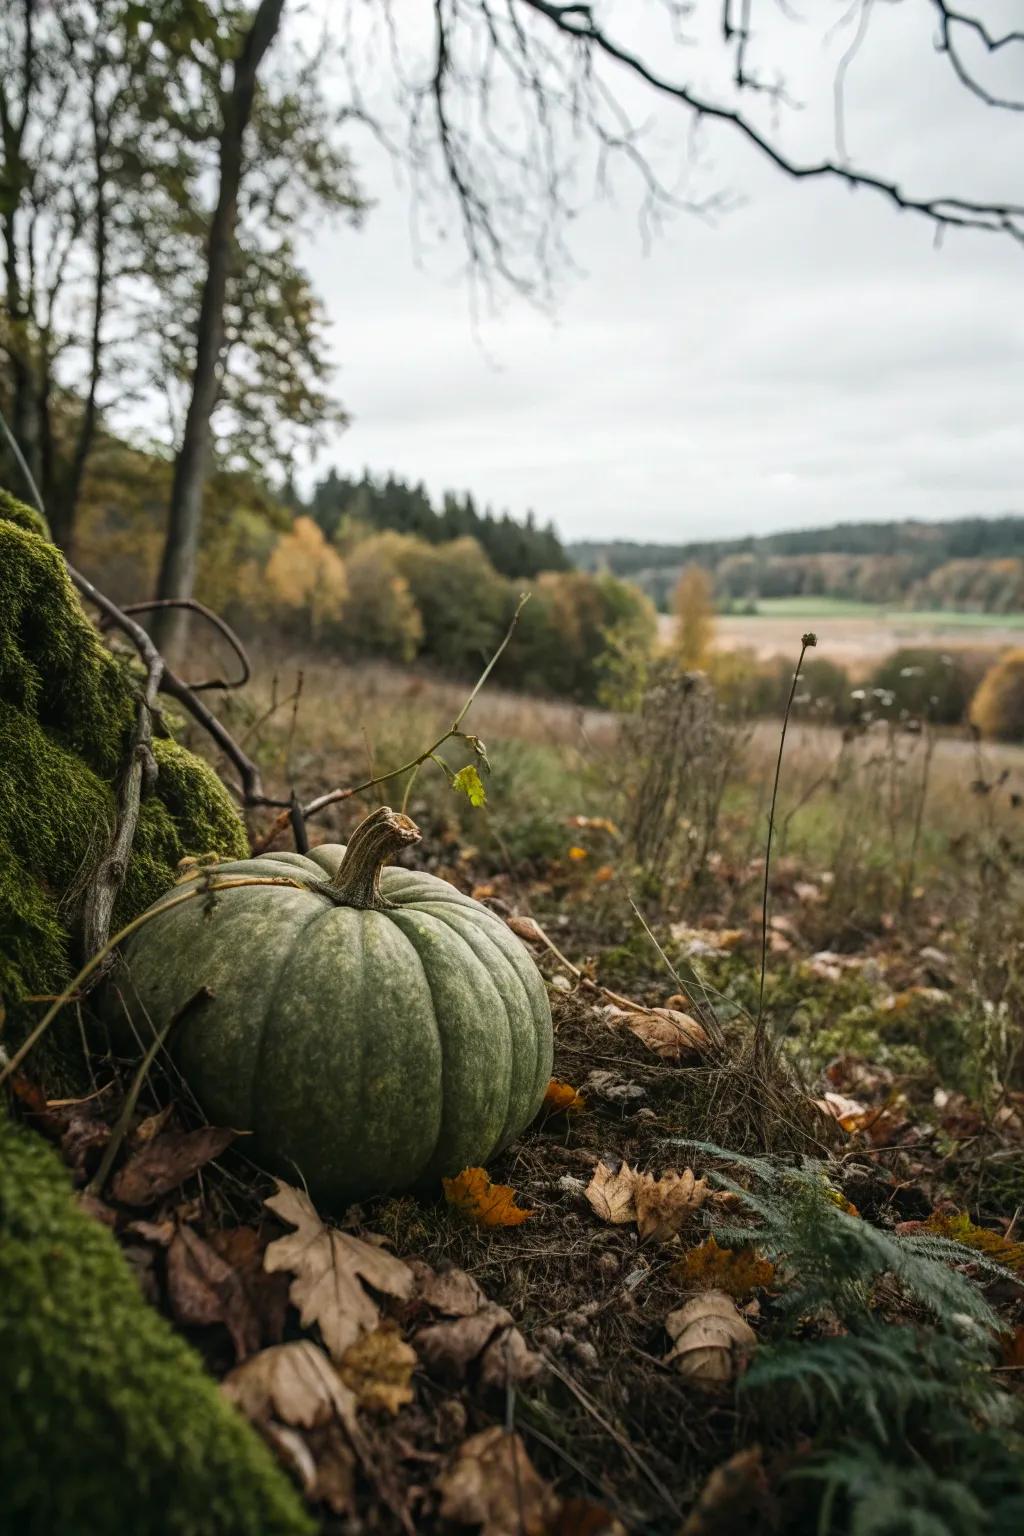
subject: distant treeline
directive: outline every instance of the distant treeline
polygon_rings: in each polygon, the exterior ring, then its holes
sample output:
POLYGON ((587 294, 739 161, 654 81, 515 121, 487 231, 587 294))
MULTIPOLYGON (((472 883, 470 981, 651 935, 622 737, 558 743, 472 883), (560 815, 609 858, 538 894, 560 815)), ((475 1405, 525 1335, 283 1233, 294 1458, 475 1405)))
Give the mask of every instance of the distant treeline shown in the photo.
POLYGON ((722 606, 742 608, 766 597, 823 596, 914 607, 1002 613, 1024 609, 1024 517, 1009 516, 940 522, 853 523, 725 541, 667 545, 626 542, 578 543, 567 547, 570 558, 583 569, 605 569, 638 582, 661 608, 666 607, 681 568, 694 562, 713 573, 717 597, 722 606))
POLYGON ((411 535, 436 545, 467 537, 475 538, 498 573, 511 578, 532 577, 542 572, 567 570, 571 564, 551 524, 539 528, 530 512, 522 523, 505 514, 495 515, 489 508, 479 513, 470 494, 444 493, 439 509, 434 507, 422 483, 414 485, 390 474, 382 478, 365 473, 360 480, 349 479, 332 470, 316 486, 308 503, 295 502, 296 509, 312 517, 329 541, 346 532, 344 524, 355 525, 367 533, 391 531, 411 535))

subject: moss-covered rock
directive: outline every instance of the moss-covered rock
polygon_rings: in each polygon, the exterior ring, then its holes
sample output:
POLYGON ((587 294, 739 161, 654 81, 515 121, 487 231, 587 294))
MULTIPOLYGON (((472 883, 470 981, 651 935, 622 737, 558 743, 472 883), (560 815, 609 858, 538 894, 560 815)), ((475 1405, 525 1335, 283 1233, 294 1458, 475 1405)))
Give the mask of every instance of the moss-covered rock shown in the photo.
POLYGON ((192 1350, 144 1300, 110 1233, 78 1208, 57 1156, 37 1135, 17 1127, 0 1111, 0 1533, 24 1536, 256 1536, 308 1536, 315 1528, 292 1487, 254 1431, 224 1399, 192 1350))
MULTIPOLYGON (((73 936, 82 890, 113 829, 116 815, 116 791, 135 717, 138 684, 128 667, 111 653, 81 607, 60 552, 48 541, 38 515, 0 490, 0 999, 7 1009, 7 1032, 17 1035, 26 1016, 22 998, 58 991, 74 972, 73 936)), ((146 908, 173 880, 175 864, 185 855, 215 852, 226 857, 245 857, 248 847, 242 822, 221 782, 206 764, 170 739, 153 743, 159 771, 155 792, 143 802, 132 857, 114 917, 118 926, 146 908)))

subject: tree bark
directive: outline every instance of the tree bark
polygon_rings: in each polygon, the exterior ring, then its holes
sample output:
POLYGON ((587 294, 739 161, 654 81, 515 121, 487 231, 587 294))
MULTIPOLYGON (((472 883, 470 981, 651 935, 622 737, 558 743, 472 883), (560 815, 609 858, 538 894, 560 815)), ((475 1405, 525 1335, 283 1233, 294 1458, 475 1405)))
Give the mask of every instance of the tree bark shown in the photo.
POLYGON ((88 387, 67 481, 57 492, 55 509, 58 513, 57 524, 51 522, 57 539, 69 560, 74 559, 74 538, 77 509, 87 462, 95 437, 99 419, 98 390, 102 374, 103 348, 102 332, 107 300, 108 254, 107 153, 110 135, 109 119, 105 126, 100 115, 97 77, 94 73, 90 94, 90 112, 95 183, 95 205, 93 225, 93 302, 90 339, 90 367, 88 387))
POLYGON ((31 473, 38 481, 39 471, 37 424, 28 331, 28 311, 22 293, 18 262, 18 216, 26 183, 26 169, 21 153, 30 101, 36 81, 34 20, 35 0, 23 0, 25 34, 22 63, 22 97, 20 119, 15 121, 9 111, 6 93, 0 80, 0 126, 3 143, 3 191, 6 204, 3 219, 3 234, 5 249, 5 301, 10 324, 11 404, 11 428, 31 473))
MULTIPOLYGON (((219 391, 219 369, 224 346, 224 312, 237 218, 237 206, 243 166, 243 142, 253 109, 259 66, 278 32, 285 0, 261 0, 234 67, 232 84, 224 106, 224 121, 220 140, 218 196, 210 227, 207 250, 207 272, 201 301, 192 389, 181 446, 175 461, 170 506, 157 592, 159 600, 193 595, 209 449, 210 422, 219 391)), ((185 639, 188 611, 170 608, 157 611, 153 631, 164 654, 179 652, 185 639)))

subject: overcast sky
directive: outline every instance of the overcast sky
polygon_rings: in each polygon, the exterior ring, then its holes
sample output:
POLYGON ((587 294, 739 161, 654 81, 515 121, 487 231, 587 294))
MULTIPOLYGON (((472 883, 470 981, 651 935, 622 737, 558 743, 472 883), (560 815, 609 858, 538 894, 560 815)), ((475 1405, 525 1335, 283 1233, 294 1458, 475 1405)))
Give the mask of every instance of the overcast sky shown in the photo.
MULTIPOLYGON (((869 192, 784 179, 724 126, 704 128, 687 186, 694 197, 728 191, 743 202, 710 222, 685 213, 675 216, 646 253, 637 225, 638 186, 620 175, 616 202, 592 202, 575 222, 568 241, 580 270, 563 276, 550 314, 510 297, 474 326, 452 208, 450 241, 418 250, 410 234, 408 181, 366 137, 351 141, 361 180, 376 204, 360 231, 321 228, 302 250, 330 315, 338 392, 354 420, 318 459, 317 469, 396 471, 431 490, 470 489, 479 502, 553 520, 563 539, 618 537, 677 541, 857 519, 936 518, 1024 510, 1024 248, 1005 237, 948 231, 937 250, 932 226, 869 192)), ((909 191, 1024 200, 1024 115, 993 111, 964 92, 932 47, 934 11, 928 0, 876 3, 870 28, 848 74, 846 134, 851 160, 903 180, 909 191)), ((771 0, 754 1, 769 25, 759 57, 779 59, 804 110, 782 116, 783 142, 796 155, 833 154, 832 78, 852 34, 784 23, 771 0)), ((658 0, 620 0, 603 8, 620 39, 649 49, 662 72, 701 84, 712 84, 719 68, 711 33, 695 46, 671 51, 659 29, 658 0)), ((669 176, 681 158, 691 122, 684 110, 626 88, 627 99, 649 123, 651 156, 669 176)), ((803 11, 832 24, 845 9, 831 0, 802 0, 803 11)), ((423 9, 422 0, 398 0, 398 12, 423 9)))

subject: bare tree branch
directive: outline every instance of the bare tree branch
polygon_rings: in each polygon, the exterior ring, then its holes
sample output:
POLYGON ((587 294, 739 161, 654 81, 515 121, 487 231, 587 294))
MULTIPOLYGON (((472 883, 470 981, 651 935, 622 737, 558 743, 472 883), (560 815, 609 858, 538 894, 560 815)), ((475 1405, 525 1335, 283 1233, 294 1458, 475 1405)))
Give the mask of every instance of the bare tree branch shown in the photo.
POLYGON ((765 133, 736 109, 713 100, 688 85, 667 79, 636 54, 610 37, 596 21, 591 6, 566 8, 543 0, 517 0, 523 6, 548 20, 557 30, 582 45, 616 62, 659 94, 678 100, 701 118, 727 123, 777 168, 796 180, 839 180, 854 188, 862 187, 882 195, 900 209, 921 215, 936 225, 1005 232, 1024 245, 1024 204, 982 201, 949 196, 917 197, 907 192, 898 182, 827 159, 808 163, 792 159, 766 137, 765 133))
POLYGON ((948 57, 951 66, 962 84, 988 106, 1013 111, 1024 112, 1024 99, 1014 99, 998 96, 988 90, 971 74, 958 52, 953 27, 960 27, 969 31, 984 44, 990 54, 1010 45, 1024 45, 1024 31, 1011 31, 997 37, 991 34, 980 19, 955 10, 943 0, 931 0, 939 16, 940 35, 937 48, 948 57))

